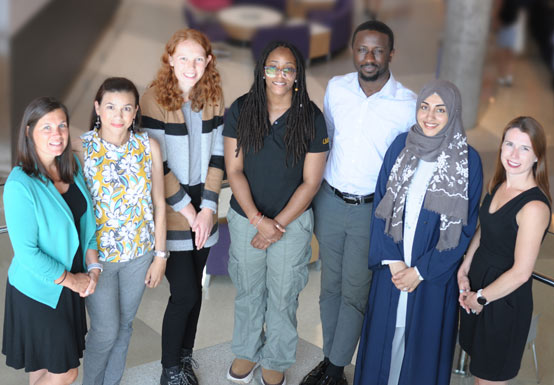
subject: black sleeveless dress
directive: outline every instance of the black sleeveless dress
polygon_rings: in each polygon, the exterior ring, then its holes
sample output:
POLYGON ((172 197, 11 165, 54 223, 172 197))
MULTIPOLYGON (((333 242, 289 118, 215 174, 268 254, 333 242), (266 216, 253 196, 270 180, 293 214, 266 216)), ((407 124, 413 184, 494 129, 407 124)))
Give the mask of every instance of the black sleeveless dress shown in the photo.
MULTIPOLYGON (((6 365, 18 369, 24 368, 28 372, 45 369, 52 373, 64 373, 71 369, 79 366, 85 346, 85 337, 87 330, 84 300, 79 294, 65 287, 63 288, 56 308, 54 309, 29 297, 22 293, 13 286, 8 281, 6 287, 5 311, 2 349, 2 353, 6 355, 6 365)), ((80 219, 86 210, 86 200, 77 186, 73 182, 62 196, 72 212, 78 234, 80 234, 80 219)), ((79 244, 72 264, 71 273, 84 272, 82 248, 79 244)))
MULTIPOLYGON (((510 294, 487 305, 479 315, 467 314, 462 308, 460 322, 460 345, 471 357, 470 370, 473 375, 491 381, 506 381, 516 376, 519 370, 529 330, 533 310, 532 287, 532 278, 510 294)), ((539 200, 550 206, 547 198, 538 187, 524 191, 493 213, 489 213, 490 204, 498 186, 491 195, 487 194, 480 209, 479 216, 481 228, 480 244, 475 254, 468 274, 472 291, 476 291, 487 286, 514 265, 514 253, 518 226, 516 220, 516 215, 524 205, 531 201, 539 200)))

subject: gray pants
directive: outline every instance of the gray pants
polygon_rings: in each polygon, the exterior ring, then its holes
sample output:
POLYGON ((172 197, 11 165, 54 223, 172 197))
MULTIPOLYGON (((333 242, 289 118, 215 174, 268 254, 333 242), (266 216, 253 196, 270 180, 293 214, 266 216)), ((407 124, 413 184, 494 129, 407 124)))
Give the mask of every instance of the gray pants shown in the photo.
POLYGON ((298 295, 308 282, 308 264, 311 253, 310 245, 313 229, 313 210, 308 210, 287 226, 286 230, 281 239, 264 250, 255 249, 249 244, 257 231, 246 218, 230 209, 228 215, 228 219, 231 241, 229 253, 229 273, 237 291, 235 302, 235 314, 232 349, 236 357, 259 363, 264 368, 283 372, 295 362, 297 342, 298 339, 296 313, 298 306, 298 295))
POLYGON ((334 194, 327 182, 324 181, 313 202, 315 221, 315 232, 319 245, 322 264, 320 306, 323 335, 323 353, 334 365, 343 366, 350 364, 360 335, 368 298, 372 272, 368 268, 368 261, 370 226, 372 203, 357 205, 348 204, 334 194))
POLYGON ((131 261, 118 263, 104 263, 104 270, 100 277, 94 294, 86 298, 86 305, 90 319, 90 327, 86 340, 83 369, 83 385, 116 385, 120 383, 125 366, 127 352, 132 332, 132 323, 140 304, 145 287, 145 278, 154 254, 150 252, 131 261))

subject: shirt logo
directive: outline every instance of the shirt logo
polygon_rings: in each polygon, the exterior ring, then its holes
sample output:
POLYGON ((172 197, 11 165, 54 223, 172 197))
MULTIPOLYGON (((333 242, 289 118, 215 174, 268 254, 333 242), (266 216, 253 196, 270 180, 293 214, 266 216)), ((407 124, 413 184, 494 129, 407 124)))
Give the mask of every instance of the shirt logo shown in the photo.
POLYGON ((325 138, 324 138, 322 142, 324 145, 329 143, 329 138, 327 137, 325 138))

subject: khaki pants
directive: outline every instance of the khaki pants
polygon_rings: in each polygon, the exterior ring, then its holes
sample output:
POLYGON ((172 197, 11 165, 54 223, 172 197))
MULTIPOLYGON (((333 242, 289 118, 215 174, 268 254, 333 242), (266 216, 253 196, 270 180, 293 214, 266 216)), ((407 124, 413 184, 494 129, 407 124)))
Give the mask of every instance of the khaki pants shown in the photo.
POLYGON ((246 218, 230 209, 228 215, 228 220, 231 242, 229 253, 229 273, 237 291, 235 302, 235 314, 232 350, 236 357, 260 363, 263 368, 280 371, 284 371, 294 364, 298 337, 296 315, 298 304, 298 295, 307 283, 308 277, 307 265, 311 255, 310 245, 313 229, 313 218, 312 209, 308 210, 287 226, 286 230, 281 239, 264 250, 255 249, 249 244, 257 231, 246 218))

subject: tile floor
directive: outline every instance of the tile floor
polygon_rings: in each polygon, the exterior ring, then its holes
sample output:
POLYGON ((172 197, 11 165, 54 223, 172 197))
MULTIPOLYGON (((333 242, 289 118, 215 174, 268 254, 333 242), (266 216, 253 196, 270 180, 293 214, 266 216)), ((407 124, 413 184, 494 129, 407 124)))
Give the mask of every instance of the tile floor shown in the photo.
MULTIPOLYGON (((72 135, 76 136, 88 129, 93 97, 100 83, 108 76, 125 76, 134 81, 142 92, 154 77, 165 42, 175 30, 185 25, 181 14, 182 0, 123 0, 110 25, 103 34, 82 73, 76 80, 65 101, 70 109, 72 120, 72 135)), ((487 58, 478 127, 468 131, 469 142, 481 153, 486 178, 490 177, 499 140, 499 135, 505 123, 518 114, 533 115, 546 126, 550 142, 554 131, 554 98, 548 73, 531 45, 526 54, 516 62, 515 83, 512 88, 496 88, 492 53, 487 58)), ((387 0, 382 7, 381 18, 396 32, 397 50, 391 67, 397 79, 417 92, 425 82, 434 76, 437 55, 443 20, 443 0, 387 0)), ((128 357, 128 367, 132 368, 159 360, 161 322, 168 295, 168 286, 165 280, 157 289, 147 290, 135 321, 135 329, 128 357)), ((232 335, 234 287, 227 276, 212 277, 210 288, 205 293, 196 345, 197 350, 228 342, 232 335)), ((554 368, 551 364, 554 359, 554 289, 536 282, 534 288, 536 312, 541 313, 537 346, 541 384, 554 384, 554 368)), ((253 60, 249 49, 224 44, 224 48, 231 52, 229 57, 218 60, 218 68, 222 75, 226 105, 248 90, 252 78, 253 60)), ((298 315, 298 330, 301 338, 317 346, 322 345, 318 303, 320 272, 312 266, 308 285, 301 294, 298 315)), ((321 107, 327 81, 333 76, 353 71, 349 51, 345 50, 328 62, 315 62, 308 70, 308 85, 311 98, 321 107)), ((550 236, 544 243, 537 266, 537 270, 554 277, 554 237, 550 236)), ((525 353, 520 374, 511 384, 536 384, 530 350, 525 353)), ((29 383, 25 374, 0 364, 1 384, 20 385, 29 383)), ((0 261, 0 275, 5 278, 11 255, 9 241, 6 235, 0 235, 0 248, 6 251, 0 261)), ((453 375, 451 384, 462 385, 473 383, 471 379, 453 375)), ((4 284, 0 288, 0 323, 3 319, 4 284)), ((362 22, 361 1, 357 0, 356 23, 362 22)), ((554 169, 554 153, 549 146, 550 170, 554 169)), ((226 208, 229 195, 222 194, 221 206, 226 208)))

